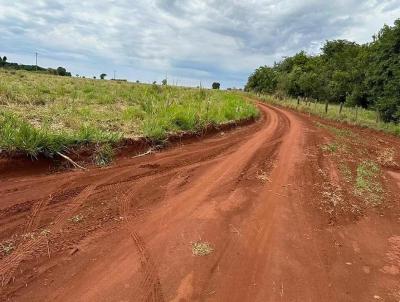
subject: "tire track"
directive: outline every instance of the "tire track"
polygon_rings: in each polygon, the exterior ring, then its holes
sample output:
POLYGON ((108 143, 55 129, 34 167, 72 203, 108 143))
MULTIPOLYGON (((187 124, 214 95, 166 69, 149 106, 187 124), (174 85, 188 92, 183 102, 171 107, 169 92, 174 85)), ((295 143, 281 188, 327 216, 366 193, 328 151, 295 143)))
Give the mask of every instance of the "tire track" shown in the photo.
POLYGON ((132 225, 133 222, 129 213, 130 207, 130 196, 134 189, 135 188, 129 188, 126 192, 122 193, 120 200, 120 214, 124 219, 124 229, 128 231, 138 253, 143 276, 139 287, 139 301, 147 302, 149 301, 160 302, 164 301, 164 299, 161 284, 158 274, 157 268, 142 238, 132 225))
MULTIPOLYGON (((16 251, 4 259, 0 263, 0 276, 2 276, 3 284, 8 284, 20 263, 28 257, 34 252, 39 250, 45 243, 46 238, 46 234, 42 234, 38 237, 30 240, 21 244, 17 247, 16 251)), ((72 215, 75 211, 92 193, 95 189, 97 185, 92 185, 85 188, 72 202, 68 204, 64 211, 56 218, 51 226, 47 230, 49 234, 53 234, 61 229, 67 221, 65 220, 72 215)))
MULTIPOLYGON (((33 253, 43 248, 47 240, 47 234, 54 234, 60 231, 67 222, 69 217, 90 197, 99 186, 128 172, 124 170, 116 174, 112 174, 99 182, 93 184, 85 187, 71 202, 66 205, 62 213, 53 220, 46 230, 46 234, 42 234, 38 237, 30 240, 19 245, 13 253, 1 260, 0 265, 0 274, 2 281, 2 286, 7 285, 11 280, 16 270, 22 261, 29 257, 33 253)), ((117 185, 117 183, 110 186, 110 190, 117 185)))
MULTIPOLYGON (((121 189, 123 185, 139 179, 143 180, 147 178, 160 177, 160 171, 163 178, 170 173, 174 174, 179 168, 202 165, 220 157, 220 155, 223 160, 230 149, 236 154, 240 153, 237 149, 238 145, 232 142, 241 142, 243 138, 238 136, 231 140, 228 138, 218 139, 214 145, 210 143, 211 151, 203 154, 199 150, 200 156, 190 156, 181 158, 180 154, 177 153, 174 166, 165 166, 153 171, 147 172, 147 175, 132 175, 136 171, 130 167, 118 167, 105 171, 112 174, 104 178, 85 187, 79 194, 66 204, 61 214, 59 214, 47 228, 53 234, 59 232, 66 223, 68 218, 79 209, 79 208, 97 189, 104 188, 106 191, 116 195, 121 195, 121 189)), ((140 284, 140 300, 145 301, 164 301, 161 283, 158 274, 157 267, 140 235, 133 227, 132 221, 130 217, 130 199, 134 188, 130 188, 121 198, 120 203, 120 208, 121 216, 124 217, 124 226, 132 239, 138 253, 143 275, 140 284)), ((0 261, 0 274, 3 278, 3 283, 6 284, 10 281, 15 271, 23 260, 30 256, 34 252, 43 249, 46 242, 46 236, 40 236, 21 245, 10 255, 0 261)), ((33 211, 33 217, 37 217, 42 210, 50 201, 43 200, 37 205, 33 211)), ((218 168, 212 176, 218 180, 222 177, 218 168)), ((35 218, 31 218, 26 229, 30 229, 35 223, 35 218)), ((229 168, 230 163, 223 161, 222 169, 229 168)), ((97 178, 105 173, 97 173, 97 178)), ((133 215, 140 216, 137 210, 133 215)), ((251 147, 247 144, 246 150, 251 147)), ((195 185, 195 190, 200 186, 195 185)), ((247 131, 250 135, 252 138, 252 133, 247 131)), ((206 179, 209 176, 204 175, 206 179)), ((49 197, 50 200, 55 197, 49 197)), ((211 186, 215 189, 215 185, 211 186)))
MULTIPOLYGON (((37 227, 40 222, 42 215, 43 212, 46 208, 53 200, 56 196, 55 194, 51 194, 46 198, 44 198, 39 201, 35 204, 34 204, 30 215, 24 227, 23 235, 31 232, 37 227)), ((67 180, 63 182, 57 187, 57 191, 71 182, 70 178, 67 179, 67 180)), ((65 190, 61 190, 61 194, 65 193, 65 190)))

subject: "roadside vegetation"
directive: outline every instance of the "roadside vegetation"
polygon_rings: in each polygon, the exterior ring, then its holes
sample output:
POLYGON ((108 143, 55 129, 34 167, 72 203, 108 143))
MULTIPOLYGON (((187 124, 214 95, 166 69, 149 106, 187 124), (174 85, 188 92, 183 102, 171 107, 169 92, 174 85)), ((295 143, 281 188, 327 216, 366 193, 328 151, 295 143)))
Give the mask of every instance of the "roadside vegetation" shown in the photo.
POLYGON ((340 104, 329 104, 328 106, 324 103, 317 102, 316 100, 309 100, 290 98, 291 97, 282 98, 272 95, 262 95, 257 98, 267 103, 288 108, 302 112, 312 114, 324 118, 332 120, 374 129, 400 136, 400 124, 396 122, 385 122, 377 117, 377 112, 372 110, 360 107, 341 106, 340 104))
POLYGON ((250 75, 245 90, 263 95, 271 95, 276 96, 272 100, 285 106, 295 107, 301 110, 326 116, 331 118, 359 123, 376 128, 388 129, 392 132, 399 134, 400 110, 400 18, 391 26, 384 26, 373 38, 372 42, 361 45, 351 41, 341 40, 327 41, 318 55, 309 55, 303 51, 293 56, 288 57, 272 66, 261 66, 250 75), (298 107, 297 100, 305 101, 298 107), (329 105, 327 114, 325 108, 329 105), (393 124, 384 124, 380 122, 391 123, 393 124), (339 113, 341 105, 343 110, 339 113))
POLYGON ((71 146, 88 143, 97 145, 96 160, 101 164, 106 164, 112 155, 110 146, 124 139, 131 139, 144 136, 152 140, 163 140, 170 134, 185 131, 200 131, 211 125, 252 118, 258 115, 257 108, 238 94, 215 90, 184 88, 165 85, 159 86, 124 82, 62 77, 54 76, 18 70, 14 71, 0 69, 0 151, 7 153, 23 153, 33 156, 40 154, 51 156, 71 146))

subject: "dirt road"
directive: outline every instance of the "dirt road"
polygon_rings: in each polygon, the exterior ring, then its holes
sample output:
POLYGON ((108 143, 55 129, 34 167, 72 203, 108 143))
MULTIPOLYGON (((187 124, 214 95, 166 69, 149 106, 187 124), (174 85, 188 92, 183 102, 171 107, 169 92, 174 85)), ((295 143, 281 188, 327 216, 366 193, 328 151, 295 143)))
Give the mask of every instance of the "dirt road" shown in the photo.
MULTIPOLYGON (((254 124, 144 157, 120 159, 111 167, 49 174, 22 173, 9 177, 2 175, 0 181, 0 241, 2 245, 2 257, 0 261, 1 299, 5 301, 354 301, 400 301, 400 198, 399 169, 393 157, 393 165, 382 164, 381 177, 384 201, 372 206, 364 202, 364 196, 354 194, 353 183, 340 171, 341 164, 347 162, 353 174, 362 156, 376 158, 382 150, 393 148, 399 154, 400 140, 364 130, 346 129, 357 135, 357 139, 350 138, 345 153, 328 154, 320 147, 335 138, 329 131, 334 126, 296 113, 260 105, 264 117, 254 124), (192 248, 194 243, 209 244, 209 255, 196 256, 192 248), (357 153, 361 143, 366 152, 357 153)), ((345 126, 337 126, 342 132, 345 126)))

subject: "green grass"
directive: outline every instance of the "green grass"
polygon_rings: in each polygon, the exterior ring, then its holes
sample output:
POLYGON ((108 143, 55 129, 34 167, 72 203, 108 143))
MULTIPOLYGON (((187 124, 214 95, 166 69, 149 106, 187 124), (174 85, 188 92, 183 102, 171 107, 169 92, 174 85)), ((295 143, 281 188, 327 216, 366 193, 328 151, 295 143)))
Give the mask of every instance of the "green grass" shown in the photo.
MULTIPOLYGON (((391 123, 377 122, 376 116, 376 112, 360 108, 356 109, 353 107, 343 107, 342 113, 339 113, 340 105, 336 104, 329 104, 328 111, 329 112, 325 113, 325 103, 305 103, 302 100, 298 106, 296 99, 287 98, 285 99, 280 99, 269 95, 258 97, 258 98, 268 103, 285 107, 300 111, 301 112, 308 113, 332 120, 337 121, 342 121, 347 123, 361 126, 383 131, 389 133, 400 136, 400 124, 391 123)), ((345 136, 345 133, 341 134, 345 136)))
POLYGON ((151 85, 122 82, 61 77, 23 71, 9 71, 0 69, 0 152, 20 152, 35 156, 39 154, 51 155, 73 145, 89 143, 100 145, 107 143, 113 144, 123 139, 129 139, 143 136, 155 140, 163 140, 170 134, 182 131, 199 131, 210 125, 251 118, 259 115, 258 110, 254 105, 246 101, 243 96, 235 93, 202 89, 151 85))
POLYGON ((101 166, 105 166, 109 164, 113 159, 114 155, 114 151, 111 145, 107 143, 106 144, 100 145, 97 146, 93 155, 93 161, 96 165, 101 166))
POLYGON ((321 148, 322 150, 330 153, 334 153, 337 152, 339 147, 337 143, 328 143, 321 146, 321 148))
POLYGON ((350 130, 344 129, 342 129, 328 125, 322 124, 318 122, 315 122, 315 125, 320 128, 322 128, 327 130, 333 135, 341 139, 346 138, 353 138, 357 135, 355 133, 350 130))
POLYGON ((383 196, 383 189, 379 179, 380 177, 380 170, 379 166, 374 162, 370 160, 365 160, 357 166, 356 174, 355 191, 356 195, 364 198, 367 202, 375 205, 381 203, 383 196))

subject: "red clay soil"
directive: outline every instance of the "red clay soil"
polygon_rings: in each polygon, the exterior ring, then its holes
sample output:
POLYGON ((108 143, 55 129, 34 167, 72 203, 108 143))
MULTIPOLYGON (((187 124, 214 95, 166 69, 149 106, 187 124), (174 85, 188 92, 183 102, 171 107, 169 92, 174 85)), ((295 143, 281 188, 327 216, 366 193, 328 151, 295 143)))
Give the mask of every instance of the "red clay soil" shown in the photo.
MULTIPOLYGON (((319 119, 259 104, 264 117, 254 124, 161 152, 137 158, 119 158, 111 167, 55 173, 34 172, 3 173, 0 180, 0 300, 5 301, 297 301, 400 301, 400 171, 397 164, 400 147, 400 139, 367 130, 351 129, 358 137, 348 141, 347 151, 340 155, 327 153, 320 147, 336 138, 328 130, 315 122, 319 119), (350 171, 356 172, 358 163, 365 158, 379 158, 380 151, 395 150, 395 157, 381 162, 382 201, 373 205, 364 201, 364 196, 354 194, 354 182, 344 179, 339 166, 348 162, 350 171), (213 250, 208 255, 198 256, 193 253, 193 243, 209 243, 213 250)), ((338 130, 347 126, 334 124, 338 130)))

